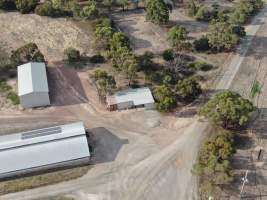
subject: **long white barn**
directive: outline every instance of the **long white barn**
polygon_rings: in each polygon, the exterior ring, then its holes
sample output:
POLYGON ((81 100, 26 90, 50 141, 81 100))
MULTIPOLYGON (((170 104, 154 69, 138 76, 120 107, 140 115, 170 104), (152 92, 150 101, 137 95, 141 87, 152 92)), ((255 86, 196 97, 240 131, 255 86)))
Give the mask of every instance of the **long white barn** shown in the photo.
POLYGON ((63 166, 69 164, 72 162, 89 161, 90 153, 85 130, 82 122, 77 122, 75 123, 30 131, 0 136, 0 177, 7 177, 39 170, 52 168, 58 166, 63 166))

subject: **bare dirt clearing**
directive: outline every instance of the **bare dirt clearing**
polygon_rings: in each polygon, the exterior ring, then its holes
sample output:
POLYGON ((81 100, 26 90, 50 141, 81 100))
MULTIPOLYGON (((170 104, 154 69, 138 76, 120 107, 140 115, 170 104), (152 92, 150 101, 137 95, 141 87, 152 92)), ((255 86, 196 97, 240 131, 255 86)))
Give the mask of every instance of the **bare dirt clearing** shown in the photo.
POLYGON ((93 31, 90 27, 89 22, 78 22, 83 24, 83 29, 80 28, 81 24, 77 26, 74 21, 70 19, 66 19, 62 18, 55 19, 46 17, 41 17, 37 15, 33 14, 23 15, 16 12, 8 12, 6 13, 0 13, 0 25, 1 29, 0 33, 1 43, 9 50, 14 50, 19 47, 27 43, 32 42, 36 43, 42 52, 49 61, 57 60, 61 60, 63 57, 63 53, 64 49, 71 46, 78 49, 82 52, 89 53, 94 39, 93 31))

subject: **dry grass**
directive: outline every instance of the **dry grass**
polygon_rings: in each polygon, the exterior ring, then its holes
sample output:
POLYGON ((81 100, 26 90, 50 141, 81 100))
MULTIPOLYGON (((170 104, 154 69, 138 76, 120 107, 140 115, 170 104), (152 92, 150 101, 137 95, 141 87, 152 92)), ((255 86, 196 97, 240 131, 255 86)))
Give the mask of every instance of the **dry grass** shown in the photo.
MULTIPOLYGON (((34 176, 23 177, 17 179, 4 181, 0 182, 0 195, 6 194, 9 193, 16 192, 28 189, 37 188, 37 187, 49 185, 74 179, 78 178, 82 176, 87 173, 91 166, 85 166, 81 167, 78 167, 69 169, 61 170, 55 172, 51 172, 34 176)), ((63 200, 61 199, 55 199, 58 200, 63 200)))

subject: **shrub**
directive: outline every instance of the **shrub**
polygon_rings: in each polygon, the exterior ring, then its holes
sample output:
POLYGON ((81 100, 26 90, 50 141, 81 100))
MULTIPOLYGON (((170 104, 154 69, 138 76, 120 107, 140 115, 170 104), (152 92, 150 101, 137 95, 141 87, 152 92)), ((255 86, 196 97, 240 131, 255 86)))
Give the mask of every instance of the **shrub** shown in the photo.
POLYGON ((195 1, 196 0, 190 0, 188 4, 187 5, 187 11, 189 16, 195 16, 199 8, 199 7, 195 1))
POLYGON ((207 71, 213 68, 213 67, 212 65, 207 63, 203 61, 204 62, 193 62, 188 65, 189 68, 196 70, 207 71))
POLYGON ((64 50, 64 54, 65 54, 69 62, 75 62, 80 60, 80 54, 79 50, 76 49, 72 47, 68 47, 68 48, 64 50))
POLYGON ((172 47, 179 48, 184 43, 185 43, 188 38, 188 32, 185 27, 178 25, 177 25, 173 27, 169 30, 168 35, 168 40, 170 43, 172 47))
POLYGON ((147 50, 144 54, 137 57, 138 65, 140 68, 140 69, 145 71, 146 72, 150 70, 152 70, 154 64, 152 60, 154 56, 153 52, 148 51, 147 50))
POLYGON ((195 16, 196 20, 203 21, 210 21, 214 16, 213 12, 207 7, 205 6, 201 6, 198 10, 195 16))
POLYGON ((167 49, 165 50, 164 50, 162 55, 164 60, 167 61, 173 61, 174 59, 174 53, 172 49, 167 49))
POLYGON ((30 13, 30 12, 34 11, 35 8, 38 4, 38 0, 16 0, 16 8, 23 14, 30 13))
POLYGON ((7 10, 15 10, 16 9, 16 5, 15 0, 0 0, 0 9, 7 10))
POLYGON ((44 16, 56 17, 67 16, 71 16, 71 12, 70 11, 66 11, 59 8, 54 8, 52 2, 48 0, 46 0, 43 4, 39 5, 35 8, 35 12, 37 15, 44 16))
POLYGON ((156 103, 156 108, 161 112, 168 112, 175 108, 177 103, 176 100, 175 95, 171 88, 170 87, 165 85, 162 85, 158 87, 154 90, 154 96, 157 102, 156 103))
POLYGON ((194 40, 193 44, 193 48, 197 51, 201 52, 204 51, 208 51, 210 48, 208 38, 205 36, 203 36, 199 39, 194 40))
POLYGON ((147 20, 157 24, 164 24, 168 22, 169 20, 169 10, 167 4, 162 0, 147 0, 146 3, 146 18, 147 20))
POLYGON ((11 102, 14 104, 12 105, 18 105, 20 102, 18 95, 14 92, 12 91, 10 91, 7 96, 8 99, 12 101, 11 102))
POLYGON ((233 25, 232 28, 232 33, 233 33, 239 36, 240 37, 245 37, 246 35, 245 28, 243 26, 237 25, 233 25))
POLYGON ((189 103, 190 102, 194 101, 202 92, 201 86, 199 84, 196 80, 195 78, 191 77, 181 80, 180 79, 176 85, 176 91, 180 98, 182 98, 182 100, 189 103))
POLYGON ((11 62, 13 66, 17 66, 25 63, 32 62, 45 62, 44 56, 43 55, 40 51, 35 43, 29 43, 25 45, 12 52, 10 59, 11 62))
POLYGON ((99 12, 96 5, 96 1, 94 0, 90 0, 88 4, 89 5, 84 6, 81 10, 80 13, 80 17, 87 19, 93 19, 97 17, 99 13, 99 12))

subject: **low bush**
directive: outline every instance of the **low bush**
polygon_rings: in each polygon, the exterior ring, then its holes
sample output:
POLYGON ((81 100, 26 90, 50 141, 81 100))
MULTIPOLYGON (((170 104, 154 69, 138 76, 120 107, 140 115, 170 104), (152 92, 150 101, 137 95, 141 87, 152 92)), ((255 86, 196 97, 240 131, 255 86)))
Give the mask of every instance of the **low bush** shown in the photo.
POLYGON ((39 1, 37 0, 16 0, 16 7, 19 12, 23 14, 29 13, 33 11, 34 11, 35 7, 37 6, 39 1))
POLYGON ((72 15, 71 11, 61 10, 63 9, 55 8, 53 7, 53 3, 51 1, 47 0, 43 3, 44 4, 38 5, 35 9, 35 13, 38 15, 42 16, 59 17, 66 16, 70 16, 72 15))
POLYGON ((65 54, 69 62, 76 62, 80 60, 80 54, 79 50, 76 49, 72 47, 70 47, 64 50, 64 54, 65 54))
POLYGON ((15 92, 11 91, 7 94, 7 98, 14 104, 12 105, 17 105, 21 102, 20 101, 18 96, 15 92))
POLYGON ((193 63, 189 63, 188 66, 190 69, 196 70, 207 71, 213 68, 213 67, 212 65, 205 62, 191 62, 193 63))
POLYGON ((173 61, 174 59, 174 53, 172 49, 167 49, 165 50, 164 50, 162 55, 164 60, 167 61, 173 61))
POLYGON ((196 39, 193 43, 193 46, 194 50, 201 52, 208 51, 210 48, 208 38, 206 36, 202 36, 200 39, 196 39))

